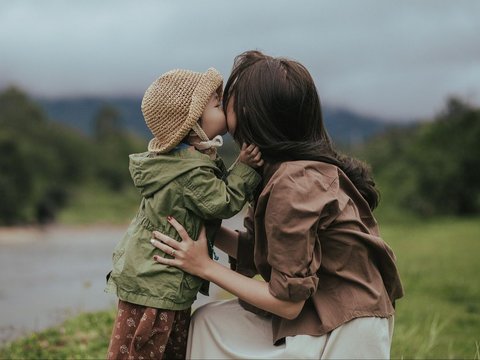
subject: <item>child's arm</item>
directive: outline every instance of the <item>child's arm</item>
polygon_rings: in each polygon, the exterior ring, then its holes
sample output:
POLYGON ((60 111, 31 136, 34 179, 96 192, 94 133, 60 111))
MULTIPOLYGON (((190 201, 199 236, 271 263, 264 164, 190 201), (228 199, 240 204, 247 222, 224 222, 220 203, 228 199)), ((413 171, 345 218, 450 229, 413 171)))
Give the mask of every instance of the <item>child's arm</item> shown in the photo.
POLYGON ((223 219, 230 218, 239 212, 249 200, 253 199, 253 194, 261 179, 260 175, 250 166, 245 164, 247 163, 258 166, 262 164, 261 154, 255 146, 244 146, 238 159, 231 168, 225 181, 218 179, 212 169, 207 167, 200 167, 192 171, 181 180, 185 189, 184 196, 185 206, 199 216, 206 219, 220 218, 223 219))
POLYGON ((253 168, 257 168, 261 167, 264 163, 263 159, 261 157, 261 153, 259 149, 256 145, 252 144, 248 146, 244 143, 242 146, 238 160, 239 161, 253 168))

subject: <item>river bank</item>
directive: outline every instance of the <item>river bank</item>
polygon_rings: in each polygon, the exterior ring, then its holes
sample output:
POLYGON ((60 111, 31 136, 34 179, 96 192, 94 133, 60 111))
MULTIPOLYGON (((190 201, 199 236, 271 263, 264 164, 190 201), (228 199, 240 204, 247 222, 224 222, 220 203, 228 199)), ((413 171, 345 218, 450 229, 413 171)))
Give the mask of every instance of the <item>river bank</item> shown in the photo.
MULTIPOLYGON (((64 226, 60 224, 41 228, 30 227, 24 228, 0 228, 0 344, 13 340, 32 331, 39 331, 59 323, 69 317, 82 312, 102 310, 114 307, 116 303, 116 296, 104 293, 105 277, 111 267, 111 256, 113 248, 123 235, 128 225, 64 226)), ((200 295, 194 306, 198 306, 215 298, 219 288, 212 286, 210 298, 200 295)), ((240 227, 241 217, 226 220, 225 224, 236 228, 240 227)), ((226 262, 226 256, 221 256, 220 262, 226 262)))
POLYGON ((82 227, 50 226, 43 228, 0 228, 0 308, 2 312, 0 319, 0 342, 9 341, 28 332, 37 331, 56 324, 68 317, 83 311, 93 311, 107 308, 114 305, 115 299, 103 292, 104 278, 109 268, 112 248, 125 231, 125 226, 104 226, 82 227))

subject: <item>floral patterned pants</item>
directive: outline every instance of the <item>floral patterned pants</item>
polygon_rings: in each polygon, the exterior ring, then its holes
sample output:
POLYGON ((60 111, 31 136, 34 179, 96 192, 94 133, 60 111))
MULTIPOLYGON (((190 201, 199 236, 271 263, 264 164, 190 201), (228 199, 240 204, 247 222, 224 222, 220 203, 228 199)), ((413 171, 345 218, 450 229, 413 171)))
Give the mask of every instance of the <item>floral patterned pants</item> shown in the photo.
POLYGON ((185 359, 188 331, 190 321, 191 309, 177 311, 152 308, 134 304, 119 300, 117 316, 114 325, 107 355, 107 359, 124 359, 129 360, 140 359, 185 359))

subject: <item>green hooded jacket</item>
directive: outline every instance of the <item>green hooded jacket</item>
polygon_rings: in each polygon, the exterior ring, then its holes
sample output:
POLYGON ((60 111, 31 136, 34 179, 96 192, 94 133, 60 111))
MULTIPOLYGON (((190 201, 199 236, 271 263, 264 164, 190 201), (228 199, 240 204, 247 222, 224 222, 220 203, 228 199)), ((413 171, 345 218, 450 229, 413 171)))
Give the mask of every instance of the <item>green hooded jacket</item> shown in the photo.
POLYGON ((213 239, 222 219, 230 218, 242 209, 247 201, 251 200, 256 187, 260 181, 260 177, 254 169, 237 161, 227 172, 221 159, 214 160, 190 147, 165 154, 143 153, 130 155, 130 172, 135 185, 141 192, 142 200, 138 211, 122 240, 115 247, 113 255, 113 268, 108 279, 106 291, 116 293, 121 300, 145 306, 173 310, 189 309, 204 281, 177 268, 160 264, 153 260, 153 255, 170 256, 151 245, 152 231, 157 230, 179 241, 182 241, 174 228, 167 222, 166 217, 171 215, 183 225, 192 239, 197 239, 202 225, 206 223, 208 243, 213 245, 213 239))

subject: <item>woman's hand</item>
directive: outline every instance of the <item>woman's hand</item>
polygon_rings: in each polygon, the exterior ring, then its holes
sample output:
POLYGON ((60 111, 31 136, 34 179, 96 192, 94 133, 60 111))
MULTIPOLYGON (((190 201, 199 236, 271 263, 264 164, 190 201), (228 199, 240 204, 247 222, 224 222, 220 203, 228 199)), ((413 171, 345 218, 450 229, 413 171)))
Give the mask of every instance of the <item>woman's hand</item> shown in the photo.
POLYGON ((197 241, 192 240, 182 225, 177 222, 174 218, 168 216, 167 220, 176 230, 182 239, 181 243, 157 231, 153 232, 153 239, 151 239, 151 244, 168 254, 174 258, 166 258, 159 256, 154 256, 154 260, 162 264, 174 266, 179 268, 186 272, 204 278, 204 272, 213 261, 208 254, 208 248, 205 228, 203 225, 197 241))

